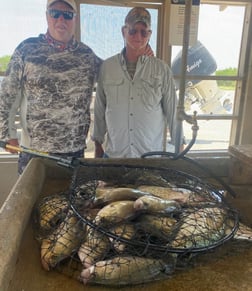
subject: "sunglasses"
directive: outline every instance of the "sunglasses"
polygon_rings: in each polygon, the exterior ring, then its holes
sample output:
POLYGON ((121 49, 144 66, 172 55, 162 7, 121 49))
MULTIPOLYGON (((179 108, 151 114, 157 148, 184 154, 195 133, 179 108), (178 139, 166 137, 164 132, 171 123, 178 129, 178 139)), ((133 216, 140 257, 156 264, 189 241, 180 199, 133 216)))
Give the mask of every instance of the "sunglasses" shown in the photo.
POLYGON ((53 9, 49 9, 48 12, 51 17, 55 19, 57 19, 62 15, 65 20, 72 20, 73 18, 76 14, 76 13, 69 11, 64 11, 53 9))
POLYGON ((139 29, 141 30, 133 29, 129 29, 128 27, 128 33, 130 36, 134 36, 135 35, 139 32, 140 32, 141 36, 144 38, 148 37, 151 32, 151 30, 139 29))

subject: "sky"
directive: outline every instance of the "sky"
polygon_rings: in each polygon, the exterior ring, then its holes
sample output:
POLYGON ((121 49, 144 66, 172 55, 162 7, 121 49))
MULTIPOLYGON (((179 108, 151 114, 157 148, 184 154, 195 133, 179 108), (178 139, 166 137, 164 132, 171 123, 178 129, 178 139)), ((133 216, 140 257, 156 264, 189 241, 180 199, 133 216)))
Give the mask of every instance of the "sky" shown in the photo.
MULTIPOLYGON (((241 29, 243 21, 243 8, 239 7, 229 7, 223 11, 219 11, 219 7, 215 5, 200 5, 200 20, 198 34, 198 38, 217 60, 218 68, 220 69, 228 67, 237 67, 240 44, 241 29), (211 30, 209 28, 211 24, 211 30)), ((45 15, 46 5, 46 0, 8 0, 1 4, 0 31, 0 56, 7 55, 11 55, 18 44, 27 37, 36 36, 40 33, 46 32, 47 27, 45 15)), ((99 44, 90 45, 95 52, 99 49, 99 44)), ((121 23, 117 22, 115 25, 120 32, 121 23)), ((99 27, 97 27, 101 34, 105 34, 99 27)), ((122 46, 122 42, 120 42, 118 46, 122 46)))
POLYGON ((11 55, 17 45, 23 40, 28 37, 33 36, 37 36, 40 32, 45 32, 47 27, 45 15, 46 5, 46 0, 11 0, 5 1, 1 4, 0 31, 1 31, 0 38, 0 56, 5 55, 11 55))

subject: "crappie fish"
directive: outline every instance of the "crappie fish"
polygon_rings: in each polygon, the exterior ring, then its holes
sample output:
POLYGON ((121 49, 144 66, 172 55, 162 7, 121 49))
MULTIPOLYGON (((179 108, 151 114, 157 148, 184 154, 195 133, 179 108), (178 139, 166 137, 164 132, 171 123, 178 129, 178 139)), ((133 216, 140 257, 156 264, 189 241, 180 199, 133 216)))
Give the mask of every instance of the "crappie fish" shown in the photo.
POLYGON ((90 180, 83 184, 79 185, 74 189, 75 191, 75 195, 78 196, 79 196, 88 200, 94 197, 95 192, 97 187, 98 187, 99 183, 99 181, 95 180, 90 180))
POLYGON ((171 231, 174 225, 176 224, 177 220, 173 218, 164 216, 159 216, 148 214, 142 214, 142 215, 138 217, 135 223, 135 227, 137 230, 141 230, 148 234, 156 237, 162 239, 167 240, 171 234, 171 231))
POLYGON ((119 253, 123 252, 125 250, 126 246, 126 243, 123 241, 125 238, 127 240, 132 240, 135 235, 136 231, 134 226, 133 223, 122 223, 111 228, 109 231, 110 232, 120 238, 118 240, 111 237, 109 238, 112 244, 114 249, 119 253), (121 241, 120 239, 121 238, 124 239, 122 240, 121 241))
POLYGON ((42 265, 45 270, 49 270, 54 267, 55 267, 57 263, 70 256, 73 252, 77 250, 85 237, 85 227, 81 221, 75 216, 71 210, 69 210, 65 219, 55 230, 50 236, 42 240, 41 249, 41 259, 42 265))
POLYGON ((35 218, 38 222, 39 231, 42 233, 43 232, 47 232, 53 229, 64 220, 67 214, 69 207, 69 202, 66 196, 67 195, 59 194, 55 194, 55 195, 44 197, 41 201, 36 209, 35 214, 36 214, 36 218, 35 218))
POLYGON ((251 228, 248 226, 242 223, 239 223, 239 226, 233 238, 236 239, 247 240, 252 241, 252 228, 251 228))
POLYGON ((188 200, 191 193, 191 191, 186 189, 179 188, 163 187, 157 186, 141 185, 143 186, 139 186, 138 189, 144 192, 147 192, 154 195, 154 196, 158 196, 160 198, 170 200, 174 200, 180 203, 186 203, 188 200))
POLYGON ((86 269, 92 265, 98 260, 99 260, 103 259, 105 255, 106 255, 110 248, 110 242, 107 236, 106 236, 102 233, 93 229, 89 228, 88 231, 87 239, 80 247, 78 251, 78 255, 80 260, 86 269))
POLYGON ((124 181, 127 181, 128 184, 135 185, 135 187, 137 187, 141 185, 148 185, 166 187, 171 187, 176 186, 169 182, 158 173, 156 173, 153 171, 149 171, 144 169, 142 170, 136 169, 136 171, 132 170, 123 176, 124 181))
POLYGON ((195 248, 206 247, 219 240, 226 232, 228 226, 225 225, 225 212, 222 208, 214 207, 212 208, 206 208, 198 209, 191 213, 184 216, 175 226, 174 231, 177 229, 177 233, 171 243, 171 247, 176 248, 195 248))
MULTIPOLYGON (((118 187, 120 188, 115 188, 106 190, 102 190, 102 193, 98 194, 98 196, 95 200, 95 205, 106 204, 117 201, 126 200, 135 200, 145 195, 151 195, 148 193, 137 189, 122 187, 118 187)), ((99 191, 99 189, 96 190, 99 191)))
POLYGON ((93 201, 95 197, 95 195, 96 189, 98 185, 98 181, 96 180, 90 180, 83 184, 79 185, 76 188, 75 186, 74 192, 72 196, 72 200, 71 202, 75 204, 84 209, 87 208, 93 207, 93 201))
POLYGON ((115 223, 119 223, 130 219, 136 217, 137 213, 134 207, 134 201, 130 201, 127 200, 123 201, 116 201, 109 204, 103 207, 97 214, 96 218, 94 219, 94 223, 98 225, 109 225, 111 226, 115 224, 115 223))
POLYGON ((143 211, 154 213, 162 213, 167 214, 180 210, 180 204, 174 200, 168 200, 164 199, 154 196, 145 196, 138 198, 134 203, 134 208, 138 211, 142 210, 143 211))
POLYGON ((84 284, 89 283, 93 283, 106 285, 113 286, 123 286, 133 284, 137 284, 146 283, 146 282, 165 278, 174 271, 174 263, 171 258, 171 262, 165 263, 163 260, 131 256, 125 257, 116 257, 110 260, 97 262, 97 263, 88 268, 83 270, 81 274, 81 279, 84 284))

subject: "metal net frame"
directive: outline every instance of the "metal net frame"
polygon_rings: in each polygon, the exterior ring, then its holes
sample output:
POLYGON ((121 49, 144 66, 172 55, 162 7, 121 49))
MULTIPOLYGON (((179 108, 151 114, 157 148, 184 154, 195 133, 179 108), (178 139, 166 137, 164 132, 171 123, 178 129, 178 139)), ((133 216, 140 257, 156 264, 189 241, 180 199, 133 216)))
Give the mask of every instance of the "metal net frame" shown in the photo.
POLYGON ((65 274, 81 281, 85 284, 90 283, 117 286, 137 284, 167 278, 175 271, 179 261, 191 255, 209 251, 223 244, 234 236, 239 226, 239 217, 237 211, 228 205, 225 198, 226 192, 196 177, 181 171, 163 167, 121 165, 115 164, 104 164, 84 165, 80 164, 74 168, 69 191, 64 192, 43 198, 36 207, 35 215, 36 229, 36 236, 40 243, 41 249, 41 260, 43 267, 47 270, 56 269, 65 274))

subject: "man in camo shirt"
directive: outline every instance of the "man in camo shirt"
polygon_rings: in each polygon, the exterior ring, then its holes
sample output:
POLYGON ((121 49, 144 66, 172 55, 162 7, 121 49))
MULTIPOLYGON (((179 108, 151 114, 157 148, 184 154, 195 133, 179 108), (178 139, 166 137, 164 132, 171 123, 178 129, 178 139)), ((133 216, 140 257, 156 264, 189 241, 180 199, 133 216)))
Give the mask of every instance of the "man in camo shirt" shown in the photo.
MULTIPOLYGON (((85 142, 90 123, 90 105, 93 88, 102 60, 96 56, 92 50, 84 44, 75 40, 74 35, 76 23, 76 13, 77 9, 74 0, 48 0, 46 14, 48 26, 47 32, 36 37, 26 39, 17 47, 11 59, 4 79, 1 84, 0 97, 0 139, 14 146, 19 146, 15 124, 15 117, 19 112, 22 131, 20 145, 25 148, 66 156, 83 157, 86 146, 85 142)), ((19 174, 33 156, 26 153, 20 153, 19 160, 19 174)))

